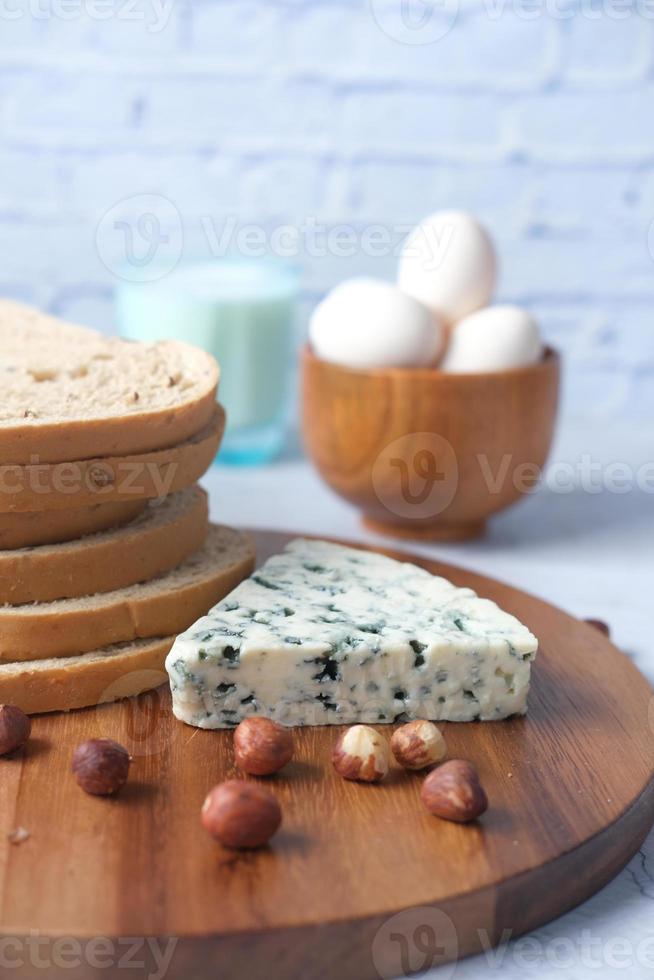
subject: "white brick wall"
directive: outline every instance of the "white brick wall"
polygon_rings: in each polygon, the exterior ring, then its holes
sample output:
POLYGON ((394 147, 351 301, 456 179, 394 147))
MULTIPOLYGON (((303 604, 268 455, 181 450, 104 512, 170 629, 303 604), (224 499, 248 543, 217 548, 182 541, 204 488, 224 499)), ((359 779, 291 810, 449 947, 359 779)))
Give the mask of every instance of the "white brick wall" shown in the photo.
POLYGON ((339 278, 361 272, 391 277, 403 230, 435 208, 456 206, 474 210, 496 232, 502 263, 501 297, 527 304, 540 316, 546 335, 567 352, 566 403, 570 413, 651 418, 654 407, 654 200, 654 0, 641 0, 629 9, 617 0, 544 0, 540 10, 522 0, 458 0, 450 0, 419 28, 427 7, 422 0, 409 0, 409 22, 401 23, 399 0, 114 0, 111 9, 92 0, 22 0, 0 5, 0 292, 31 301, 71 318, 112 329, 112 275, 96 252, 96 230, 103 214, 128 197, 152 193, 174 203, 183 221, 185 254, 210 256, 207 221, 218 236, 227 220, 258 223, 270 234, 286 222, 300 229, 299 258, 305 267, 302 311, 339 278), (386 245, 366 239, 378 225, 386 236, 386 245))

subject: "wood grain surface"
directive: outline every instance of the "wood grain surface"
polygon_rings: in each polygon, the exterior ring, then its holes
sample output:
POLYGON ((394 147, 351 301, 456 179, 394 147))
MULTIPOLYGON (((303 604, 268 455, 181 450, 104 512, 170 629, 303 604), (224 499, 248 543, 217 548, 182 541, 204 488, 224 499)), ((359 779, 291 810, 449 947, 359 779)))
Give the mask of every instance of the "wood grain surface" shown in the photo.
MULTIPOLYGON (((478 768, 490 799, 490 809, 477 825, 459 826, 430 816, 419 803, 420 775, 395 769, 382 785, 368 786, 343 781, 330 770, 330 752, 339 728, 296 730, 297 759, 285 771, 265 781, 282 803, 285 824, 267 849, 252 853, 229 852, 210 839, 200 827, 199 810, 209 787, 234 775, 230 732, 199 731, 174 720, 166 688, 113 705, 35 718, 29 746, 0 762, 0 955, 2 976, 108 978, 132 975, 194 980, 279 978, 283 980, 364 980, 400 976, 466 955, 537 926, 581 902, 614 876, 638 848, 654 819, 654 746, 652 690, 633 665, 596 629, 503 584, 435 562, 415 560, 428 569, 479 591, 522 619, 541 640, 527 718, 507 722, 442 725, 451 757, 469 758, 478 768), (129 784, 116 799, 89 798, 77 787, 69 771, 72 751, 81 740, 109 735, 128 746, 134 758, 129 784), (21 826, 31 835, 21 843, 10 843, 7 835, 21 826), (129 975, 124 958, 144 964, 129 975)), ((258 533, 260 561, 285 544, 283 535, 258 533)))

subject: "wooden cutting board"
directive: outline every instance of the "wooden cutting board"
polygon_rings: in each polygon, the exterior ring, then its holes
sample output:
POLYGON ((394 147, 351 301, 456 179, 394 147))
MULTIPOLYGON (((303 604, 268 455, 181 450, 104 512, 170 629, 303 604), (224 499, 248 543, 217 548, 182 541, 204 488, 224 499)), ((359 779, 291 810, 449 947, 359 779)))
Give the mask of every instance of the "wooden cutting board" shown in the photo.
MULTIPOLYGON (((364 980, 409 975, 518 935, 574 907, 610 880, 637 850, 654 820, 654 713, 651 688, 633 665, 600 632, 535 598, 481 576, 417 558, 416 563, 492 599, 526 623, 541 640, 527 718, 508 722, 442 725, 451 756, 469 759, 478 767, 490 799, 490 809, 478 825, 460 826, 429 816, 418 799, 421 776, 395 769, 385 783, 374 787, 345 782, 331 772, 330 751, 339 728, 297 730, 297 761, 267 783, 281 801, 286 821, 269 848, 255 853, 231 853, 212 841, 199 826, 199 810, 209 787, 233 775, 230 732, 198 731, 174 720, 165 688, 123 703, 34 719, 33 739, 23 751, 0 761, 0 931, 17 942, 0 941, 0 956, 13 963, 12 977, 99 977, 164 976, 168 979, 364 980), (83 739, 107 735, 127 745, 134 758, 129 785, 116 799, 91 798, 80 791, 69 772, 72 749, 83 739), (31 834, 22 844, 9 844, 6 835, 19 826, 31 834)), ((260 560, 280 549, 288 538, 279 534, 257 533, 260 560)))

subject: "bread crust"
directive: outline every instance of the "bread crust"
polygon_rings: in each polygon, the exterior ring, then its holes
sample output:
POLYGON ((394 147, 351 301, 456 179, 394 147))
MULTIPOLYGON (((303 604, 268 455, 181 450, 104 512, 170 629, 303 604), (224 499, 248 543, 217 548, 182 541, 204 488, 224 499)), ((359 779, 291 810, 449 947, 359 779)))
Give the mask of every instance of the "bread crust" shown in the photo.
POLYGON ((216 379, 202 396, 190 404, 122 417, 74 421, 44 422, 33 425, 0 426, 0 459, 6 464, 27 465, 36 458, 39 463, 59 463, 69 461, 145 453, 174 446, 185 441, 209 424, 215 408, 218 381, 216 369, 216 379))
POLYGON ((0 703, 15 704, 28 714, 68 710, 101 704, 142 693, 157 688, 166 683, 165 659, 173 644, 175 637, 170 636, 130 644, 73 658, 28 662, 18 668, 0 665, 0 703))
POLYGON ((196 483, 211 465, 221 443, 225 426, 225 412, 219 404, 213 403, 211 423, 182 444, 154 452, 50 464, 0 465, 0 513, 59 510, 84 507, 99 503, 120 502, 160 498, 196 483))
POLYGON ((40 464, 144 453, 179 445, 210 423, 219 381, 219 365, 208 352, 180 341, 168 340, 148 344, 107 336, 88 328, 72 325, 24 305, 3 299, 0 303, 0 373, 5 399, 0 416, 0 460, 5 464, 28 465, 35 456, 40 464))
POLYGON ((16 605, 25 603, 42 602, 108 592, 152 579, 170 571, 203 546, 208 526, 208 501, 206 493, 199 488, 194 488, 167 499, 160 507, 151 507, 141 516, 121 529, 108 531, 66 544, 51 545, 15 551, 0 551, 0 603, 16 605))
POLYGON ((0 513, 0 550, 11 550, 57 544, 81 538, 85 536, 120 527, 134 520, 147 507, 147 499, 130 501, 121 501, 63 510, 35 511, 20 513, 0 513))
POLYGON ((182 565, 158 579, 125 589, 75 600, 66 600, 36 605, 0 607, 0 662, 7 663, 77 655, 119 643, 180 633, 188 628, 251 573, 254 567, 255 549, 249 534, 212 524, 204 548, 182 565))

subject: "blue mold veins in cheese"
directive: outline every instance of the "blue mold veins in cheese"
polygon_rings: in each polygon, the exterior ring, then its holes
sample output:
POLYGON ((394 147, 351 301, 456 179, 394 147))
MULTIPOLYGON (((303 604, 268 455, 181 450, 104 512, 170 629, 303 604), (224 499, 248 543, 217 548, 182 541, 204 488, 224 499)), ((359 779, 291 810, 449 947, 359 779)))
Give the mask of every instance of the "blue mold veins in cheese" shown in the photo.
POLYGON ((531 666, 539 643, 526 627, 493 603, 413 565, 376 554, 326 542, 298 539, 267 563, 177 639, 167 659, 175 714, 181 721, 204 728, 230 728, 249 715, 262 715, 287 725, 390 723, 418 718, 445 721, 497 720, 526 712, 531 666))

